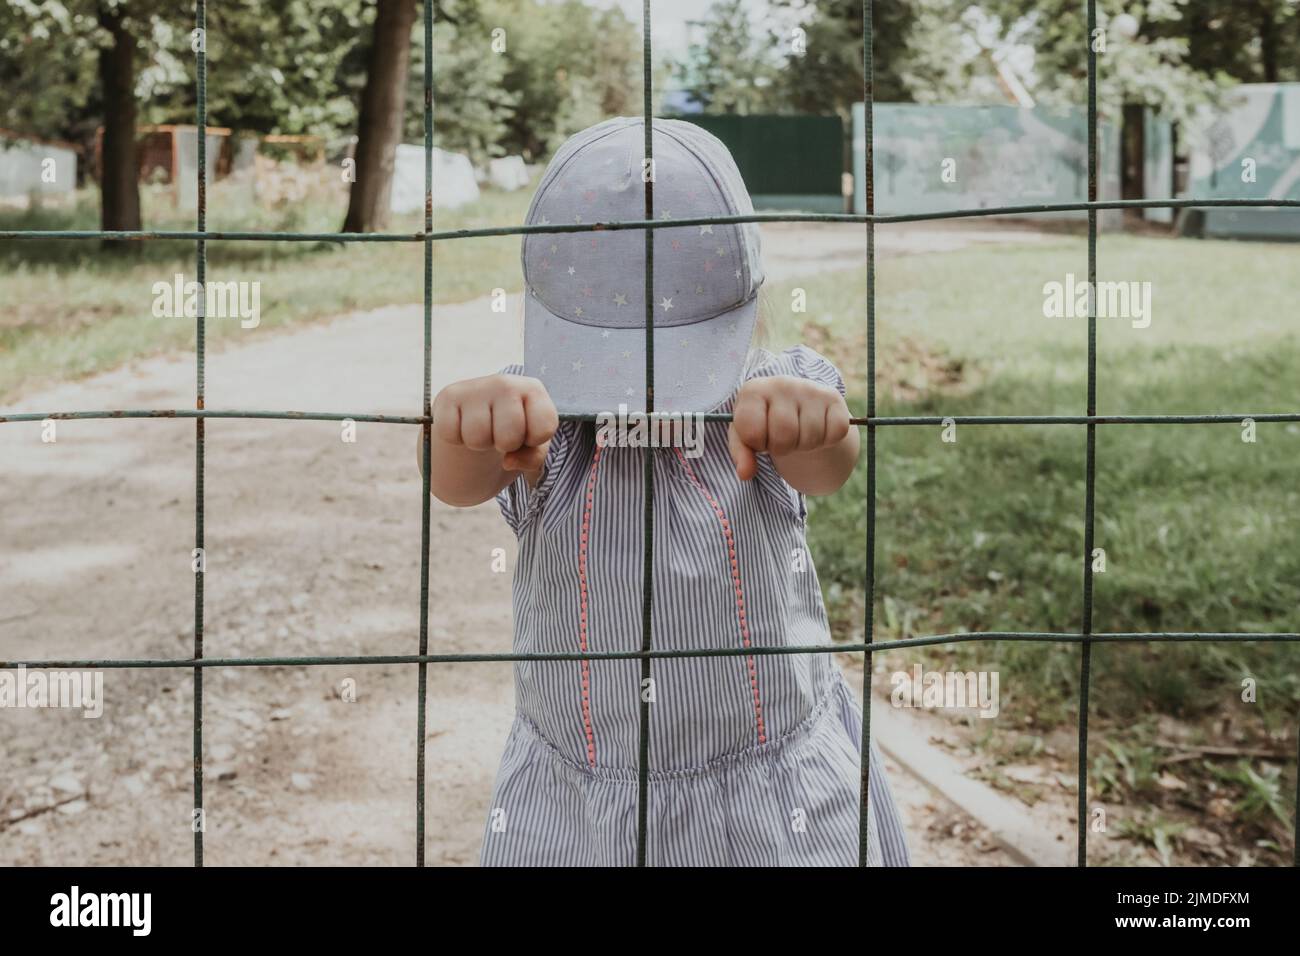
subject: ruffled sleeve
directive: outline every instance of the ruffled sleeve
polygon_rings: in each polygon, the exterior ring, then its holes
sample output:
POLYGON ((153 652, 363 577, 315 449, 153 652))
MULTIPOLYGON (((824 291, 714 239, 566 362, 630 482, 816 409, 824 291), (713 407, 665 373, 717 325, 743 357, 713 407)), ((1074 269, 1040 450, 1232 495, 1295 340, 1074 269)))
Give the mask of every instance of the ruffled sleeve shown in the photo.
MULTIPOLYGON (((521 473, 495 496, 504 520, 518 537, 539 511, 554 485, 572 446, 574 432, 579 423, 563 420, 551 440, 537 485, 530 488, 526 477, 521 473)), ((511 364, 502 369, 499 374, 524 375, 524 366, 517 364, 511 364)))
POLYGON ((844 397, 847 393, 843 378, 836 366, 819 353, 805 345, 798 345, 780 353, 760 352, 745 379, 778 376, 788 376, 806 379, 834 388, 844 397))

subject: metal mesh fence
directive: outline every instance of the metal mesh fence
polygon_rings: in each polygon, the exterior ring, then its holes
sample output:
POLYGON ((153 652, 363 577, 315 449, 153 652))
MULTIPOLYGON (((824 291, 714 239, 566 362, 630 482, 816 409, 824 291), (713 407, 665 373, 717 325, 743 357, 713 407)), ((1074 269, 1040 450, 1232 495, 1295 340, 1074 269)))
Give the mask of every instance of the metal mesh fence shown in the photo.
MULTIPOLYGON (((1074 211, 1087 213, 1088 282, 1097 287, 1097 212, 1104 209, 1239 207, 1300 207, 1299 200, 1270 199, 1128 200, 1098 201, 1097 136, 1097 17, 1097 0, 1085 0, 1087 27, 1088 202, 993 207, 895 215, 875 215, 873 152, 873 0, 864 0, 862 21, 866 149, 864 169, 865 215, 783 213, 654 220, 654 179, 645 177, 644 220, 567 225, 525 225, 437 232, 433 228, 433 57, 423 56, 425 199, 423 231, 414 234, 376 233, 209 232, 206 228, 207 62, 203 43, 197 51, 197 218, 195 231, 0 230, 0 239, 195 240, 197 282, 204 287, 208 241, 423 242, 423 409, 421 415, 395 416, 351 413, 206 409, 205 402, 205 317, 201 306, 197 317, 195 403, 194 409, 138 409, 0 414, 0 422, 125 418, 194 418, 196 431, 194 548, 204 549, 205 421, 211 418, 341 421, 418 425, 423 431, 419 652, 409 655, 306 656, 217 658, 204 657, 204 571, 194 574, 193 655, 184 659, 108 659, 0 661, 0 668, 57 669, 185 668, 193 671, 193 803, 196 820, 203 810, 203 674, 208 667, 415 664, 417 671, 416 865, 425 865, 425 735, 428 664, 640 659, 642 682, 650 677, 655 659, 795 654, 863 653, 859 863, 867 865, 872 654, 885 649, 977 642, 1010 641, 1079 644, 1077 861, 1087 866, 1088 720, 1092 651, 1097 643, 1188 642, 1300 642, 1298 632, 1093 632, 1093 553, 1095 534, 1096 429, 1099 425, 1240 423, 1246 417, 1258 422, 1300 422, 1300 412, 1187 415, 1097 415, 1097 315, 1095 297, 1090 297, 1087 331, 1087 391, 1083 415, 922 416, 882 417, 876 414, 875 232, 878 224, 1074 211), (657 651, 652 645, 653 449, 644 450, 644 575, 642 583, 642 634, 640 650, 559 654, 483 653, 429 654, 430 467, 433 242, 463 238, 630 229, 642 230, 645 237, 645 411, 654 412, 653 229, 747 222, 863 223, 866 233, 866 416, 851 419, 854 426, 865 429, 866 507, 864 642, 657 651), (941 634, 883 642, 874 640, 877 449, 877 428, 940 425, 948 422, 964 425, 1083 425, 1086 436, 1084 515, 1080 630, 1076 632, 991 631, 941 634)), ((642 694, 638 746, 637 866, 646 865, 650 704, 642 694)), ((652 160, 651 0, 643 0, 643 110, 647 166, 652 160)), ((423 3, 424 50, 433 50, 433 4, 423 3)), ((194 826, 194 863, 203 866, 204 827, 194 826)), ((207 0, 195 0, 195 27, 206 34, 207 0)), ((562 419, 594 421, 593 413, 561 415, 562 419)), ((1298 786, 1295 823, 1300 838, 1300 790, 1298 786)), ((704 420, 727 421, 730 414, 707 414, 704 420)), ((1300 867, 1300 843, 1298 839, 1293 863, 1300 867)))

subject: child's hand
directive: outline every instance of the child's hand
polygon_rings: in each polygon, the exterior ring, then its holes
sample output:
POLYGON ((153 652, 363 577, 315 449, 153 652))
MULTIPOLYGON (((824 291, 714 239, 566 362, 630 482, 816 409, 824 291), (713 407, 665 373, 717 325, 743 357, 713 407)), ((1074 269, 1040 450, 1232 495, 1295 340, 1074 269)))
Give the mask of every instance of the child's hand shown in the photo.
POLYGON ((494 449, 502 454, 500 465, 507 472, 538 472, 542 467, 550 441, 559 425, 557 410, 540 380, 523 376, 496 374, 454 383, 439 391, 433 406, 434 429, 436 436, 448 445, 459 445, 477 453, 494 449))
POLYGON ((757 453, 765 452, 771 455, 783 477, 799 490, 814 494, 825 494, 838 488, 847 477, 857 456, 856 432, 851 433, 850 414, 843 397, 834 389, 801 378, 775 376, 753 379, 745 383, 738 392, 728 433, 728 445, 739 479, 750 480, 757 472, 757 453), (805 456, 824 449, 836 449, 823 455, 805 456))

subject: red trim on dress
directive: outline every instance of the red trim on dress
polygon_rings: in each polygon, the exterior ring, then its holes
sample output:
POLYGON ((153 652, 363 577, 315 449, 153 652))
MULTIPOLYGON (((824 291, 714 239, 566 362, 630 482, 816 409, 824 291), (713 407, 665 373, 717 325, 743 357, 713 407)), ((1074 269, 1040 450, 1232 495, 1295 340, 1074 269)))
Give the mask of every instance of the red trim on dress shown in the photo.
MULTIPOLYGON (((750 648, 751 644, 742 585, 734 539, 730 524, 718 501, 697 477, 680 449, 675 447, 676 454, 690 480, 706 499, 719 520, 728 552, 738 618, 743 647, 750 648)), ((746 655, 746 660, 756 720, 759 744, 766 743, 766 733, 760 694, 758 686, 755 659, 753 655, 746 655)))
MULTIPOLYGON (((597 470, 603 449, 598 445, 594 454, 586 485, 578 564, 580 589, 579 645, 584 654, 588 649, 588 602, 587 569, 588 545, 597 470)), ((590 660, 583 659, 581 663, 581 710, 586 743, 587 760, 590 766, 595 767, 596 757, 590 698, 590 660)))

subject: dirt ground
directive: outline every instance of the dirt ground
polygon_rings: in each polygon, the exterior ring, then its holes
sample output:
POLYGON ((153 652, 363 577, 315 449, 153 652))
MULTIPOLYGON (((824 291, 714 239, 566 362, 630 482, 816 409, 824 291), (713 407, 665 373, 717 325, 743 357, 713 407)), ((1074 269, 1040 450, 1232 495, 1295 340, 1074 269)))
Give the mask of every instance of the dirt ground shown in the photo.
MULTIPOLYGON (((360 424, 355 444, 342 442, 338 423, 211 419, 206 440, 206 657, 408 653, 418 651, 420 489, 412 426, 360 424)), ((193 641, 194 422, 185 420, 59 422, 56 443, 42 443, 40 423, 0 425, 0 659, 186 658, 193 641)), ((416 668, 370 664, 363 667, 208 668, 203 679, 207 864, 407 865, 415 861, 416 668), (355 681, 355 702, 339 691, 355 681)), ((191 864, 191 670, 107 670, 101 719, 52 710, 0 710, 0 864, 191 864)), ((420 307, 405 305, 276 333, 249 330, 241 343, 207 356, 207 407, 416 414, 421 405, 422 327, 420 307)), ((514 710, 508 664, 455 664, 429 667, 426 860, 443 865, 474 864, 496 763, 514 710)), ((430 643, 432 651, 502 651, 510 646, 509 574, 492 570, 494 548, 513 556, 514 538, 491 504, 458 511, 433 502, 430 643)), ((8 412, 194 406, 194 358, 186 354, 152 360, 19 398, 8 412)), ((516 302, 502 316, 485 299, 435 310, 433 385, 497 370, 522 352, 516 302)), ((917 865, 1007 865, 1014 862, 980 827, 889 760, 917 865)), ((859 263, 861 235, 826 245, 823 230, 767 229, 766 254, 773 275, 859 263)), ((885 255, 998 236, 986 226, 954 239, 951 232, 882 242, 885 255)))

